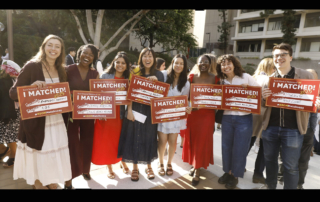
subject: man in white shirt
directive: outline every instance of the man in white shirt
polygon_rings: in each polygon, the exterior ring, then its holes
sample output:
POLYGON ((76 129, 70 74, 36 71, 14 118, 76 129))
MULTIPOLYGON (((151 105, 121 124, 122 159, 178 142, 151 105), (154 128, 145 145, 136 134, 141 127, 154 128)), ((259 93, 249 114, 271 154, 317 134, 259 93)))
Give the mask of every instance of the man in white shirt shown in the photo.
POLYGON ((6 49, 5 50, 6 55, 1 57, 3 61, 4 60, 9 60, 9 55, 8 48, 6 49))

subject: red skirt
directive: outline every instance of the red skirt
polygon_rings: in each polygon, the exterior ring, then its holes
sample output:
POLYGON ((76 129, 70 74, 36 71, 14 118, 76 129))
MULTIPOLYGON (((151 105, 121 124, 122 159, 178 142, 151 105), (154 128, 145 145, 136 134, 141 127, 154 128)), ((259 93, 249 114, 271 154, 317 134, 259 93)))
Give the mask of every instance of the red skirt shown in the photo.
POLYGON ((120 105, 116 105, 116 112, 117 116, 116 119, 107 119, 107 121, 101 121, 97 119, 95 123, 94 130, 93 148, 92 153, 92 163, 99 165, 108 165, 118 163, 123 158, 117 158, 118 151, 118 147, 122 124, 122 120, 120 118, 120 105))
POLYGON ((193 111, 188 115, 187 124, 187 128, 185 132, 184 139, 182 158, 183 162, 187 162, 191 165, 196 169, 203 167, 205 170, 210 164, 214 165, 213 156, 213 137, 215 122, 215 109, 198 109, 200 110, 193 111))

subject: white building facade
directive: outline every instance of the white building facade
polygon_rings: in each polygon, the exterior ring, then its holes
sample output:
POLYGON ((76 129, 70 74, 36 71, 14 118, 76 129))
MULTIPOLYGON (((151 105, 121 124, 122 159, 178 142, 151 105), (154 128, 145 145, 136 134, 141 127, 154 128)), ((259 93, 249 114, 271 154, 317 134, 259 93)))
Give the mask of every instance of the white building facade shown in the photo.
MULTIPOLYGON (((272 49, 274 45, 282 42, 281 21, 283 17, 283 10, 277 10, 266 18, 262 18, 259 13, 264 10, 242 10, 237 10, 237 15, 233 19, 235 22, 235 28, 234 37, 230 38, 234 42, 233 49, 233 54, 241 58, 251 58, 262 59, 263 57, 272 55, 272 49)), ((297 28, 295 34, 296 44, 292 46, 293 48, 293 58, 309 58, 312 60, 320 60, 320 10, 304 10, 296 10, 294 27, 297 28)))

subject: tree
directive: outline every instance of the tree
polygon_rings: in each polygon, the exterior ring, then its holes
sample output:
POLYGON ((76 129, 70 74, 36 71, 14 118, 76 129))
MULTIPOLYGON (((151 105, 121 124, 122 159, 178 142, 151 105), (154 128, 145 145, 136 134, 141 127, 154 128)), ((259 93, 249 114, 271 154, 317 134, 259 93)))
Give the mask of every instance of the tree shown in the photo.
POLYGON ((234 26, 235 25, 230 24, 226 19, 227 19, 227 10, 225 9, 219 9, 217 10, 221 13, 219 15, 221 18, 223 20, 221 25, 218 25, 218 32, 222 33, 221 34, 218 40, 221 44, 220 43, 220 48, 224 50, 224 54, 227 54, 228 42, 228 37, 230 34, 230 28, 234 26))
MULTIPOLYGON (((283 18, 281 24, 281 30, 283 34, 283 42, 292 45, 296 43, 294 38, 295 36, 295 34, 296 28, 294 28, 294 24, 297 19, 296 19, 294 15, 297 12, 292 9, 282 9, 284 13, 283 14, 283 18)), ((276 9, 267 9, 269 10, 264 10, 264 12, 260 12, 260 16, 263 17, 267 17, 271 14, 273 14, 276 9)))
POLYGON ((75 19, 80 36, 84 43, 87 44, 89 43, 87 39, 91 39, 92 43, 97 46, 100 50, 100 56, 99 58, 102 62, 106 56, 111 52, 117 49, 123 40, 133 31, 135 26, 150 10, 140 10, 133 14, 131 13, 137 10, 107 10, 106 14, 104 10, 85 10, 86 21, 82 20, 82 22, 86 22, 87 32, 85 33, 83 29, 78 16, 84 11, 78 10, 70 10, 75 19), (105 20, 105 24, 104 25, 106 29, 118 27, 117 28, 111 35, 104 44, 101 41, 101 32, 104 18, 105 20), (106 19, 105 18, 105 15, 113 15, 112 18, 106 19), (95 23, 92 16, 96 17, 95 23), (107 20, 112 21, 106 24, 107 20), (118 18, 114 18, 115 15, 118 18), (119 28, 117 25, 121 25, 119 28), (119 38, 122 33, 123 35, 119 38), (116 44, 113 43, 116 41, 116 44))
MULTIPOLYGON (((72 46, 74 47, 78 47, 83 44, 78 42, 82 41, 78 33, 77 28, 72 15, 68 10, 13 10, 12 18, 13 28, 14 32, 13 33, 14 61, 21 66, 23 66, 27 60, 28 60, 37 53, 42 42, 45 37, 50 34, 54 34, 60 36, 64 41, 65 46, 68 47, 72 46)), ((3 48, 7 48, 7 30, 5 29, 1 34, 1 44, 3 48)), ((0 10, 0 21, 7 27, 6 10, 0 10)))
POLYGON ((193 11, 184 9, 169 9, 167 10, 153 10, 148 13, 145 18, 138 23, 138 28, 135 32, 136 37, 140 39, 141 46, 146 47, 147 43, 150 48, 156 47, 156 44, 163 46, 164 51, 158 52, 160 53, 167 52, 173 50, 178 50, 187 53, 188 47, 196 47, 196 40, 193 34, 187 32, 193 27, 193 11))

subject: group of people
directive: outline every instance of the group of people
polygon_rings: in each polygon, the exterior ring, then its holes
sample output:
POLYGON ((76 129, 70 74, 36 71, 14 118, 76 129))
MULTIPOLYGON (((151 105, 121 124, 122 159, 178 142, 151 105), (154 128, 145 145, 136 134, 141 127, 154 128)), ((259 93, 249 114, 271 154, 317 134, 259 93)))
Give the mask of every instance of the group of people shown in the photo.
MULTIPOLYGON (((68 50, 72 57, 76 56, 76 63, 65 66, 65 49, 63 39, 54 35, 49 35, 44 40, 37 54, 20 69, 16 70, 15 75, 7 75, 7 98, 6 103, 11 97, 11 105, 18 101, 17 86, 32 86, 41 88, 51 83, 68 82, 71 93, 75 90, 89 91, 89 79, 130 79, 133 74, 148 78, 151 81, 158 81, 170 84, 168 96, 189 95, 191 83, 251 86, 262 86, 262 102, 261 115, 229 110, 222 112, 222 158, 224 175, 217 181, 232 190, 238 183, 238 178, 244 175, 247 155, 252 145, 259 140, 260 148, 252 182, 264 182, 263 171, 266 166, 266 178, 265 182, 270 189, 276 188, 279 150, 281 148, 284 183, 284 188, 296 189, 298 185, 299 171, 298 167, 301 148, 309 126, 309 112, 266 107, 264 101, 271 93, 268 87, 269 77, 311 79, 316 79, 310 72, 291 66, 292 50, 289 44, 278 44, 273 49, 273 58, 263 59, 254 76, 247 74, 236 57, 229 54, 217 58, 210 53, 199 56, 197 63, 188 74, 187 59, 182 53, 176 55, 167 69, 162 69, 165 63, 157 62, 155 52, 149 48, 144 48, 140 53, 137 65, 132 66, 125 52, 119 52, 106 70, 101 73, 94 67, 99 57, 99 49, 91 44, 83 45, 77 50, 68 50), (13 84, 12 78, 17 76, 16 80, 13 84)), ((160 176, 166 175, 171 176, 175 172, 172 163, 176 148, 178 133, 183 139, 182 161, 191 164, 189 175, 193 176, 191 184, 195 186, 200 182, 201 168, 207 169, 210 164, 214 165, 213 142, 216 113, 214 109, 196 108, 186 107, 187 119, 157 124, 151 123, 151 109, 149 105, 132 102, 126 106, 116 105, 116 119, 102 119, 72 120, 72 112, 19 121, 18 139, 15 157, 10 164, 14 166, 13 179, 23 178, 36 189, 56 189, 59 183, 64 183, 64 189, 72 189, 72 179, 81 175, 87 180, 91 180, 90 171, 91 162, 97 165, 107 165, 107 176, 112 179, 116 177, 111 166, 119 162, 123 172, 128 175, 130 171, 126 163, 132 163, 131 180, 138 181, 140 172, 138 164, 148 165, 145 169, 148 179, 153 180, 155 176, 151 163, 159 157, 157 172, 160 176), (136 121, 134 115, 137 111, 147 117, 144 123, 136 121), (168 142, 168 160, 164 163, 164 153, 168 142)), ((19 120, 18 110, 7 112, 1 119, 1 125, 4 120, 19 120), (8 114, 13 116, 3 119, 8 114)), ((318 96, 315 105, 320 109, 320 100, 318 96)), ((0 153, 3 157, 7 151, 0 153)), ((7 71, 0 73, 5 75, 7 71)))

